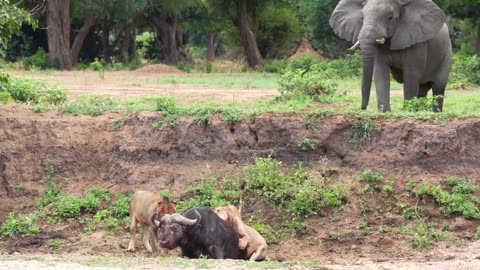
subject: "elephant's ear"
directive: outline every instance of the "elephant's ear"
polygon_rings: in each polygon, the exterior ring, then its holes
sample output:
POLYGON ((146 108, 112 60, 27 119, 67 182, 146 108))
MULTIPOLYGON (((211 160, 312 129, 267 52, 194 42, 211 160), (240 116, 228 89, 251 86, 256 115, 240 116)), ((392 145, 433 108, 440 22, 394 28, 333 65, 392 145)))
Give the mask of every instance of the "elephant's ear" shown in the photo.
POLYGON ((331 16, 329 22, 335 34, 341 38, 355 43, 358 39, 359 34, 362 27, 363 21, 361 12, 364 4, 367 0, 341 0, 338 4, 331 16))
POLYGON ((417 43, 424 42, 431 39, 440 31, 446 20, 446 15, 432 0, 402 0, 402 8, 398 24, 394 34, 391 39, 391 50, 398 50, 407 48, 417 43))

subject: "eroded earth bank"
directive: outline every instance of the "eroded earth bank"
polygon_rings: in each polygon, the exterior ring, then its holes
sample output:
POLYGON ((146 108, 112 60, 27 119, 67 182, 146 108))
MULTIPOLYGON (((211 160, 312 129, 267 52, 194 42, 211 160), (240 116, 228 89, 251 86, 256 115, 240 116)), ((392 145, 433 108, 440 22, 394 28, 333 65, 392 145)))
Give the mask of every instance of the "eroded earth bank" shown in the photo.
MULTIPOLYGON (((9 212, 28 213, 36 209, 36 202, 45 186, 45 162, 51 163, 58 177, 69 179, 62 184, 62 192, 69 194, 84 194, 90 187, 104 187, 114 196, 132 193, 135 189, 168 190, 179 200, 188 195, 187 186, 215 177, 220 180, 242 177, 246 165, 251 164, 253 157, 269 157, 281 161, 286 167, 302 162, 318 173, 348 187, 348 199, 340 209, 323 211, 309 218, 307 225, 294 236, 284 237, 269 250, 272 257, 283 260, 317 260, 331 265, 364 261, 389 263, 399 260, 429 262, 456 260, 480 267, 475 256, 460 257, 458 249, 472 250, 479 220, 466 218, 460 213, 445 214, 432 198, 419 198, 412 189, 426 183, 433 185, 441 184, 450 176, 466 178, 474 185, 479 185, 480 167, 480 119, 456 120, 440 124, 415 120, 379 121, 366 132, 353 128, 350 120, 341 116, 313 119, 303 116, 264 115, 234 123, 226 122, 218 118, 205 125, 198 125, 188 118, 178 119, 175 125, 162 125, 164 118, 160 113, 143 112, 125 116, 121 113, 111 112, 99 117, 70 116, 55 112, 36 114, 27 109, 2 107, 0 114, 0 221, 4 222, 9 212), (450 240, 432 238, 432 245, 420 251, 411 244, 416 231, 407 236, 402 233, 403 227, 425 221, 441 231, 448 231, 450 240), (366 195, 361 192, 362 185, 357 177, 368 168, 383 173, 386 179, 391 179, 391 191, 385 189, 366 195), (405 208, 400 203, 408 204, 414 218, 405 218, 405 208)), ((0 243, 0 251, 5 254, 65 253, 83 255, 148 256, 142 248, 137 254, 126 253, 122 243, 129 237, 128 226, 121 225, 115 230, 99 230, 87 234, 81 220, 55 225, 44 223, 38 235, 13 238, 3 237, 0 243), (53 247, 50 239, 62 239, 62 248, 53 247)), ((289 218, 285 212, 266 203, 247 200, 244 212, 245 220, 254 215, 271 225, 280 224, 289 218)))

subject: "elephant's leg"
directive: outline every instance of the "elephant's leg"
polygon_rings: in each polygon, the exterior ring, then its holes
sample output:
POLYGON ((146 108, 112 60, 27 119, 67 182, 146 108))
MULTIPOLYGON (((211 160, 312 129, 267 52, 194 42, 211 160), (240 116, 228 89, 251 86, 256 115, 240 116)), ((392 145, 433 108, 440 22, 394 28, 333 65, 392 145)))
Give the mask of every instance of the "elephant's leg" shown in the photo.
POLYGON ((433 113, 434 112, 442 112, 443 110, 443 104, 446 86, 447 84, 446 82, 444 83, 434 83, 432 88, 433 92, 434 100, 432 106, 433 113))
POLYGON ((405 73, 404 80, 404 99, 406 100, 410 100, 414 98, 414 97, 418 97, 419 93, 420 84, 420 80, 418 76, 415 72, 407 72, 409 73, 405 73))
POLYGON ((386 112, 391 111, 390 104, 390 68, 384 63, 378 60, 375 63, 374 71, 375 77, 375 83, 377 98, 377 106, 378 110, 382 112, 386 112))
POLYGON ((430 82, 428 82, 428 83, 420 85, 420 87, 418 97, 421 98, 425 98, 427 96, 428 92, 432 87, 432 83, 430 82))

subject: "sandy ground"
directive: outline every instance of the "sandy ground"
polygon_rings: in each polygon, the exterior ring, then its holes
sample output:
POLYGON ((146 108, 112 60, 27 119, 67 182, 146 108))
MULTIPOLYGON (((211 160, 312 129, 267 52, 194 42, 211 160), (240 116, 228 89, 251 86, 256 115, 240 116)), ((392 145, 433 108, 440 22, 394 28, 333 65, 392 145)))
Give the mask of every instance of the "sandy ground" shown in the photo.
MULTIPOLYGON (((174 84, 155 84, 150 82, 160 78, 165 77, 169 78, 173 76, 186 76, 181 74, 162 74, 149 72, 129 71, 105 72, 103 80, 100 76, 99 72, 91 71, 54 71, 45 73, 41 72, 34 73, 25 71, 11 71, 13 75, 29 78, 41 79, 61 86, 69 90, 69 98, 75 98, 81 95, 107 95, 122 100, 150 96, 167 95, 179 97, 181 102, 188 103, 199 101, 216 101, 220 102, 243 101, 253 101, 275 96, 279 95, 278 91, 274 89, 224 89, 193 87, 188 85, 174 84)), ((207 76, 215 76, 211 74, 207 76)))

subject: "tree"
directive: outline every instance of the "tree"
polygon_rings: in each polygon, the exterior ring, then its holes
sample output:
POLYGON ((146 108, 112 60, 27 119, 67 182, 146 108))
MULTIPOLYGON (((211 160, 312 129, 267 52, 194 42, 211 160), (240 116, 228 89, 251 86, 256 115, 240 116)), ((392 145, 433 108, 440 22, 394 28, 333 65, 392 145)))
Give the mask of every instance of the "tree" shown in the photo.
POLYGON ((477 26, 476 32, 477 30, 475 45, 475 51, 478 56, 480 56, 480 0, 465 0, 461 1, 455 0, 456 1, 448 0, 442 0, 440 4, 442 7, 446 8, 447 12, 455 17, 465 19, 469 19, 473 21, 477 26))
POLYGON ((19 8, 17 5, 13 5, 7 0, 0 0, 0 55, 4 56, 9 39, 15 34, 20 31, 21 27, 24 22, 28 23, 32 23, 33 21, 29 13, 23 9, 19 8))
POLYGON ((189 8, 199 3, 195 0, 150 0, 147 9, 147 13, 146 17, 156 31, 157 35, 157 40, 161 46, 165 56, 164 62, 171 64, 175 64, 179 62, 193 62, 193 60, 184 47, 184 41, 182 28, 180 22, 183 11, 184 12, 189 8))

